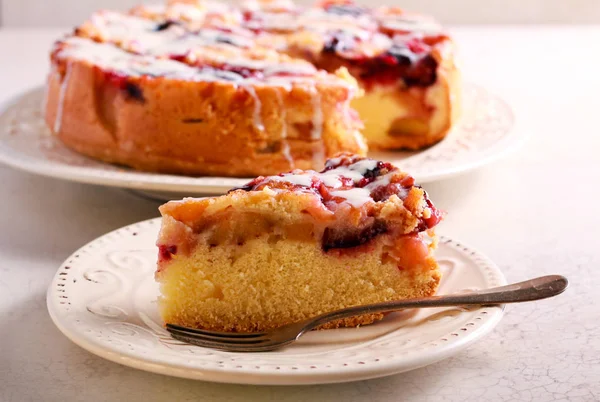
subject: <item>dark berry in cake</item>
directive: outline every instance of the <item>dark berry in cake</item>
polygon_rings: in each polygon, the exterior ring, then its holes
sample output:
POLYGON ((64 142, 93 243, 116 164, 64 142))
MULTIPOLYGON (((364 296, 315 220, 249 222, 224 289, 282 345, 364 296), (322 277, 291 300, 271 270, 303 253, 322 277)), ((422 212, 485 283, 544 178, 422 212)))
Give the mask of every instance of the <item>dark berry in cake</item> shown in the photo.
POLYGON ((395 44, 386 52, 395 59, 398 64, 403 65, 410 65, 414 63, 419 57, 407 46, 399 44, 395 44))
POLYGON ((154 30, 158 32, 161 31, 165 30, 172 26, 177 24, 177 22, 169 20, 167 20, 157 25, 155 29, 154 30))

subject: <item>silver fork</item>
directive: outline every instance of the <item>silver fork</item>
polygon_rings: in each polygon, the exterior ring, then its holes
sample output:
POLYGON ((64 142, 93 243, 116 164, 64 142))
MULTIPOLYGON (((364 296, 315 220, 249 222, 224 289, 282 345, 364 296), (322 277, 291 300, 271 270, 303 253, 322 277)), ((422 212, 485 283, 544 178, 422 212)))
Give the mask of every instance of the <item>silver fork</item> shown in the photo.
POLYGON ((555 296, 563 292, 568 286, 568 279, 559 275, 551 275, 536 278, 519 283, 461 294, 456 294, 419 298, 408 299, 347 308, 327 313, 302 321, 286 325, 267 332, 248 333, 222 332, 188 328, 170 324, 165 325, 167 329, 175 339, 199 346, 234 352, 261 352, 274 350, 290 344, 307 332, 321 325, 334 320, 365 314, 389 312, 409 308, 439 307, 448 306, 469 306, 476 305, 480 306, 523 302, 537 300, 555 296))

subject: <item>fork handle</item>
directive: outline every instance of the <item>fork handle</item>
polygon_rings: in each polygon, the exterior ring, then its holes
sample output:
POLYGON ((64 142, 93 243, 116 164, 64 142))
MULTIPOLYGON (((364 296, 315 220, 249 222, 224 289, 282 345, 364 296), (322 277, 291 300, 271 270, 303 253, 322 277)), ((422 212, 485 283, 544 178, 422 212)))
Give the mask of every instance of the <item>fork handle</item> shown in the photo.
POLYGON ((356 306, 323 314, 314 318, 305 328, 303 332, 334 320, 352 317, 357 315, 387 312, 409 308, 441 307, 450 306, 490 305, 531 301, 555 296, 563 292, 568 287, 568 281, 566 277, 558 275, 549 275, 509 285, 460 294, 416 298, 380 303, 367 306, 356 306))

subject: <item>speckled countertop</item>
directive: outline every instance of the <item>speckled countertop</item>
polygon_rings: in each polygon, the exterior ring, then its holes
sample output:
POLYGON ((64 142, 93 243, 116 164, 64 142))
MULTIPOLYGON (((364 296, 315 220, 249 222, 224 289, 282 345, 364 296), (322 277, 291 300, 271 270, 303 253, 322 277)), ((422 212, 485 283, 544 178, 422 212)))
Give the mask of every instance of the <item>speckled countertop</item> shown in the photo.
MULTIPOLYGON (((157 204, 121 190, 52 180, 0 166, 0 401, 202 400, 229 401, 366 401, 600 401, 600 138, 597 120, 600 88, 597 48, 600 41, 600 27, 458 27, 454 29, 461 51, 465 77, 502 96, 512 105, 517 116, 517 129, 531 134, 528 141, 519 151, 500 161, 470 174, 425 186, 438 206, 450 212, 439 232, 461 240, 483 251, 501 267, 510 282, 544 274, 562 273, 572 281, 567 293, 554 299, 507 307, 506 316, 490 335, 454 357, 421 369, 385 378, 338 385, 282 387, 224 385, 170 378, 131 369, 100 359, 73 344, 54 327, 46 311, 45 292, 58 266, 72 251, 105 232, 136 221, 157 216, 157 204)), ((60 32, 55 30, 0 30, 0 49, 5 56, 0 60, 0 102, 42 83, 46 69, 46 50, 60 32)))

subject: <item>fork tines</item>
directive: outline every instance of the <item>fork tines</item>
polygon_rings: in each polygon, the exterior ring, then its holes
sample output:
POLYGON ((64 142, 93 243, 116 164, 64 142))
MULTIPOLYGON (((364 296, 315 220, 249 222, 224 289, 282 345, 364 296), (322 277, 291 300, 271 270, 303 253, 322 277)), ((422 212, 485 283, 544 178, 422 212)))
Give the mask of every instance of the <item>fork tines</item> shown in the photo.
POLYGON ((220 343, 241 344, 254 344, 264 342, 266 333, 262 332, 256 333, 238 333, 234 332, 228 333, 198 329, 184 327, 172 324, 167 324, 166 329, 175 337, 185 337, 189 343, 190 340, 201 340, 212 341, 220 343))

